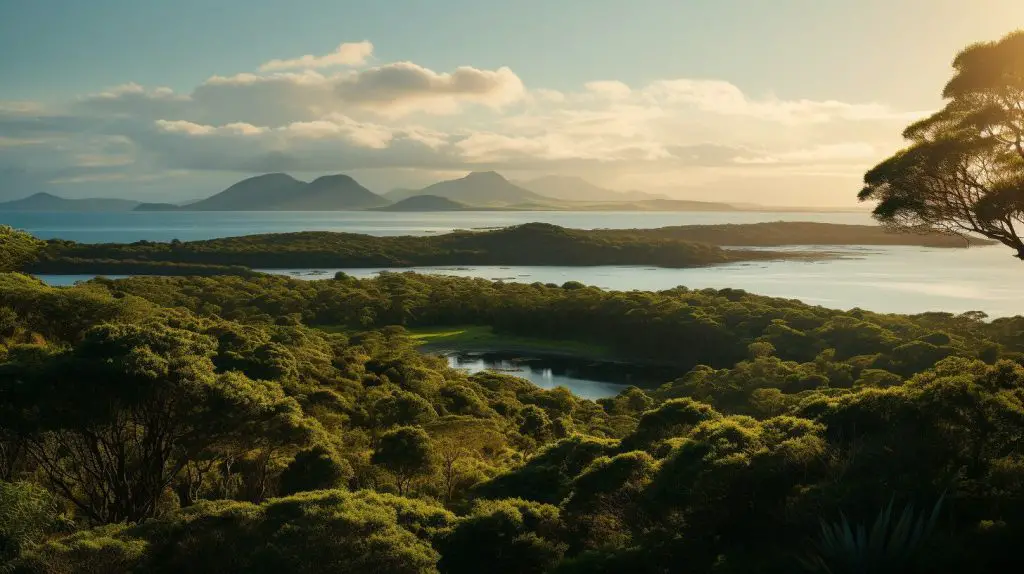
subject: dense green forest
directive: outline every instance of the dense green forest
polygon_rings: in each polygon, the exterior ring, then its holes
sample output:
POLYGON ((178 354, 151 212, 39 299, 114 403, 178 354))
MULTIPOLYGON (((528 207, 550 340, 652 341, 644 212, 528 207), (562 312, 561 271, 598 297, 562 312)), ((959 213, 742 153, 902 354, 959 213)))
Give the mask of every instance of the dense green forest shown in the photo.
POLYGON ((0 571, 32 573, 111 572, 446 572, 716 572, 1006 572, 1024 567, 1017 545, 1024 532, 1024 317, 989 321, 980 313, 905 316, 834 310, 727 289, 609 292, 577 284, 531 285, 394 273, 366 281, 344 276, 313 282, 274 276, 100 279, 68 288, 49 287, 28 275, 0 274, 0 571), (416 350, 406 327, 483 324, 500 332, 600 344, 624 358, 672 362, 682 376, 653 389, 632 388, 596 403, 497 373, 466 374, 416 350))
MULTIPOLYGON (((950 235, 893 233, 879 227, 795 222, 780 222, 767 224, 687 226, 645 230, 573 230, 547 224, 533 223, 495 230, 459 231, 443 235, 383 237, 347 233, 313 232, 256 235, 189 242, 139 242, 128 244, 86 244, 60 240, 40 242, 24 237, 24 255, 11 262, 0 261, 0 269, 52 274, 243 275, 253 269, 400 267, 450 265, 546 265, 569 266, 606 265, 647 265, 677 268, 753 260, 818 257, 828 255, 721 247, 840 244, 922 245, 944 247, 966 247, 966 240, 950 235)), ((6 229, 9 242, 16 232, 6 229)))

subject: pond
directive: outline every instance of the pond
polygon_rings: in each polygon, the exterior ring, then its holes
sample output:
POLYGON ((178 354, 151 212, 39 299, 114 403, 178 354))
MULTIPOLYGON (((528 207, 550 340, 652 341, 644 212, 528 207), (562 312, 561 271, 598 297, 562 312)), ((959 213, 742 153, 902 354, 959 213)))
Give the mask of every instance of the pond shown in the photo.
POLYGON ((453 352, 446 354, 449 366, 467 371, 471 374, 489 370, 525 379, 544 389, 552 389, 560 386, 565 387, 575 395, 590 400, 612 397, 630 386, 654 388, 685 374, 675 369, 665 367, 634 365, 622 363, 595 362, 577 358, 554 356, 524 356, 512 353, 488 352, 453 352))

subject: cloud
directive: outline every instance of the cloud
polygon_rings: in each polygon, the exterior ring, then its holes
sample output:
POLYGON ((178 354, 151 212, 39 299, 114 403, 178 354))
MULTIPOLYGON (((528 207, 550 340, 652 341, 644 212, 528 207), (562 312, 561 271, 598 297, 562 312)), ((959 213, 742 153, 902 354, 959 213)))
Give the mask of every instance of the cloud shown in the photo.
POLYGON ((508 67, 491 69, 463 66, 441 72, 407 61, 355 68, 373 53, 369 42, 343 45, 330 54, 267 62, 260 71, 213 76, 186 91, 128 83, 61 103, 0 102, 0 166, 22 166, 38 177, 65 182, 158 180, 157 174, 174 173, 177 184, 215 172, 252 173, 275 171, 322 172, 385 168, 430 174, 486 169, 589 175, 624 188, 646 188, 662 181, 750 188, 751 183, 793 177, 794 188, 822 187, 822 178, 834 178, 834 188, 856 187, 856 175, 899 146, 902 126, 920 115, 877 103, 783 98, 750 94, 722 79, 670 78, 634 85, 611 79, 590 81, 570 90, 528 86, 508 67))
POLYGON ((500 107, 514 102, 523 97, 525 91, 522 81, 511 69, 504 67, 494 70, 483 70, 467 66, 461 67, 450 73, 438 73, 410 62, 397 62, 341 77, 335 85, 335 93, 342 101, 381 112, 402 114, 417 109, 438 113, 455 113, 460 103, 471 102, 493 107, 500 107))
POLYGON ((619 81, 591 81, 584 85, 585 89, 595 94, 613 99, 622 99, 631 95, 632 91, 628 85, 619 81))
POLYGON ((374 47, 372 43, 368 41, 353 43, 342 43, 332 52, 322 56, 306 55, 292 59, 275 59, 262 64, 259 69, 263 72, 293 69, 313 69, 337 66, 358 66, 364 64, 372 54, 374 47))
POLYGON ((862 142, 821 145, 810 148, 779 152, 774 154, 751 157, 736 157, 735 162, 741 164, 754 164, 767 165, 785 163, 814 163, 856 161, 869 160, 873 157, 878 157, 878 152, 873 145, 862 142))

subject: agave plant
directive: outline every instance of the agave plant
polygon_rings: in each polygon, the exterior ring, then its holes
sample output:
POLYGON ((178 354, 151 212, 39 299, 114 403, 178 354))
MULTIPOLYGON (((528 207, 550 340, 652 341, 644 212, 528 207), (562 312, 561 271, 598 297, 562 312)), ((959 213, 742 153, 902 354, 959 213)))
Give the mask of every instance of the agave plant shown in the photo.
POLYGON ((876 574, 905 573, 916 557, 916 553, 934 530, 944 498, 944 494, 934 505, 929 514, 917 513, 912 504, 906 505, 898 517, 894 514, 893 500, 879 513, 869 530, 863 523, 853 526, 842 512, 839 521, 829 523, 821 519, 821 529, 813 552, 808 557, 801 560, 808 571, 832 574, 876 574))

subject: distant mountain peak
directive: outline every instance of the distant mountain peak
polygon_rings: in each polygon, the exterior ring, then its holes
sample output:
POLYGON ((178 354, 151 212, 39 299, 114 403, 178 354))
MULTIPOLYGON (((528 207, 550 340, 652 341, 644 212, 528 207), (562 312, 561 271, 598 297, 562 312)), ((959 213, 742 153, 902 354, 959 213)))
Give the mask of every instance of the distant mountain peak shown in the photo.
POLYGON ((496 171, 490 170, 492 171, 474 171, 469 173, 464 179, 471 180, 496 180, 507 181, 507 179, 496 171))
POLYGON ((108 198, 91 198, 69 199, 46 192, 38 192, 27 197, 21 199, 0 203, 0 211, 28 211, 51 212, 118 212, 129 211, 137 206, 139 202, 131 200, 108 198))
POLYGON ((334 174, 330 175, 325 175, 317 178, 311 182, 311 185, 334 183, 348 184, 352 183, 356 183, 356 180, 350 176, 345 174, 334 174))
MULTIPOLYGON (((248 178, 233 185, 221 192, 205 199, 183 206, 183 210, 202 211, 323 211, 360 210, 387 205, 389 201, 369 191, 348 175, 338 174, 321 176, 309 184, 284 173, 270 173, 248 178)), ((146 205, 144 210, 165 209, 164 206, 146 205)))
POLYGON ((518 205, 547 199, 511 183, 500 174, 494 171, 475 171, 461 178, 436 183, 418 191, 415 195, 436 195, 460 203, 473 206, 497 206, 518 205))

